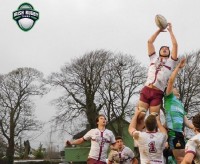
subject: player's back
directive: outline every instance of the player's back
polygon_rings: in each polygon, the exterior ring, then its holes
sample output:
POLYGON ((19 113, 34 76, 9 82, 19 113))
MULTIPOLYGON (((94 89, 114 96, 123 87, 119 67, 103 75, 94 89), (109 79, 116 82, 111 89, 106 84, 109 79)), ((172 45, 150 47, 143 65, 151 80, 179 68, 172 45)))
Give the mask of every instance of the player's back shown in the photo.
POLYGON ((148 133, 150 132, 140 132, 139 137, 137 141, 140 153, 140 156, 141 164, 146 164, 146 163, 150 164, 154 164, 158 163, 163 164, 164 162, 163 152, 167 138, 168 137, 164 134, 160 132, 148 133))

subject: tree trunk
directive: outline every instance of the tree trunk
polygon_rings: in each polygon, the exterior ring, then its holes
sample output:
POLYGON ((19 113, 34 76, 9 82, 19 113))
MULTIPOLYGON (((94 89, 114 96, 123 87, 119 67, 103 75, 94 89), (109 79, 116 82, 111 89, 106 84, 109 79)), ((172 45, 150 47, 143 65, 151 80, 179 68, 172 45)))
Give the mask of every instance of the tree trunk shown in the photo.
POLYGON ((14 162, 14 138, 13 138, 9 140, 9 142, 7 150, 6 155, 8 159, 8 164, 13 164, 14 162))
POLYGON ((96 105, 94 103, 90 103, 87 108, 87 112, 86 113, 89 124, 91 129, 92 129, 97 127, 96 120, 97 115, 98 117, 98 112, 96 108, 96 105))
POLYGON ((118 120, 117 129, 118 127, 118 136, 123 136, 123 123, 122 118, 118 120))
POLYGON ((13 164, 14 162, 14 129, 15 131, 14 126, 14 121, 13 123, 14 117, 14 113, 12 109, 10 116, 10 137, 8 141, 8 145, 7 152, 8 164, 13 164))

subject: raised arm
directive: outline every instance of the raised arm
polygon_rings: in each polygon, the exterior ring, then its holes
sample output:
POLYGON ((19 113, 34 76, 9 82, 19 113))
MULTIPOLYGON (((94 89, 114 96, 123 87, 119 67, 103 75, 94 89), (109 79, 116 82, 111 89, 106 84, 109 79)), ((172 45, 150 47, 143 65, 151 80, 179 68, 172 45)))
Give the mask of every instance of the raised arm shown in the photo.
POLYGON ((155 54, 155 49, 154 44, 153 44, 155 40, 159 34, 162 30, 160 29, 158 30, 149 38, 148 43, 148 54, 149 56, 153 54, 154 52, 155 54))
POLYGON ((130 135, 133 136, 133 132, 136 131, 137 122, 137 118, 139 114, 139 111, 137 107, 135 109, 135 113, 133 117, 132 118, 131 122, 130 122, 128 130, 130 135))
POLYGON ((178 50, 178 46, 177 41, 173 32, 171 23, 168 23, 168 27, 167 30, 169 31, 171 39, 172 45, 172 50, 171 55, 172 59, 177 60, 178 50))
POLYGON ((177 75, 181 68, 182 69, 185 65, 186 59, 184 58, 183 57, 176 67, 172 73, 168 81, 168 83, 166 91, 166 95, 168 95, 172 93, 173 87, 175 80, 175 79, 177 75))
POLYGON ((191 121, 190 122, 186 116, 184 116, 184 123, 188 128, 193 129, 194 129, 194 126, 191 121))
POLYGON ((182 160, 181 164, 192 164, 193 158, 194 160, 195 155, 191 152, 192 153, 187 153, 184 157, 183 162, 182 160))
POLYGON ((167 135, 167 131, 163 125, 162 124, 160 120, 160 116, 158 116, 160 115, 156 116, 157 126, 160 131, 161 132, 167 135))

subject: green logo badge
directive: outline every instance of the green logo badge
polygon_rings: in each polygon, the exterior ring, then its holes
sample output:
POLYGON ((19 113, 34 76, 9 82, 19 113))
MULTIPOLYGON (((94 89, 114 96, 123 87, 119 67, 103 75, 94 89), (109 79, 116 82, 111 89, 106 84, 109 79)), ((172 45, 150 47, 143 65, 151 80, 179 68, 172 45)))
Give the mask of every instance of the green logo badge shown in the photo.
POLYGON ((34 10, 33 6, 31 4, 27 3, 25 3, 21 4, 18 8, 18 10, 13 12, 13 18, 17 23, 21 30, 25 31, 29 31, 34 25, 35 23, 39 18, 39 12, 34 10))

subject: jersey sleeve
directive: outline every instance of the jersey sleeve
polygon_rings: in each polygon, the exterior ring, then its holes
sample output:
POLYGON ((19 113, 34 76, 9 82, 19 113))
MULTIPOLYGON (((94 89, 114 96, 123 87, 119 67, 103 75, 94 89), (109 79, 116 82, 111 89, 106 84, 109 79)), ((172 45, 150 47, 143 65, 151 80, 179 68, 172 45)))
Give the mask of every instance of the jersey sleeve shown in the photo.
POLYGON ((157 58, 157 56, 155 52, 151 55, 149 55, 150 61, 152 63, 154 63, 157 58))
POLYGON ((94 129, 92 129, 86 133, 83 137, 83 139, 87 141, 91 139, 92 130, 94 129))
POLYGON ((176 60, 172 59, 172 57, 168 57, 170 58, 167 60, 167 65, 170 66, 172 70, 174 69, 177 63, 178 59, 176 60))
POLYGON ((136 156, 135 155, 131 149, 127 147, 129 153, 127 154, 129 154, 129 158, 132 159, 136 156))
POLYGON ((134 140, 138 140, 139 138, 140 135, 141 137, 141 132, 136 130, 132 132, 132 135, 134 140))
POLYGON ((186 145, 185 148, 185 153, 193 153, 195 156, 196 152, 196 146, 194 145, 196 145, 194 140, 189 140, 186 145))
POLYGON ((112 144, 116 143, 115 137, 112 131, 111 130, 111 134, 110 143, 112 144))

